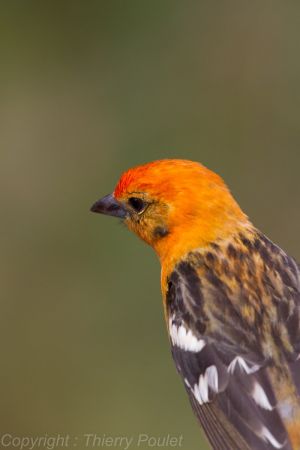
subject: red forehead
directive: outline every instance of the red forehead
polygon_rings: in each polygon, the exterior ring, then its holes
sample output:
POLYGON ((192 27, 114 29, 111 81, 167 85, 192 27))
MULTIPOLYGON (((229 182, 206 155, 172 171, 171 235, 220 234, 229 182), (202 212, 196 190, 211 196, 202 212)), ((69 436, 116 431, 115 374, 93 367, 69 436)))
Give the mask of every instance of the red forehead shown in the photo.
POLYGON ((146 170, 142 170, 142 166, 130 169, 124 173, 123 173, 118 182, 114 192, 115 197, 119 198, 127 192, 130 192, 133 188, 134 190, 133 186, 140 182, 143 174, 145 175, 146 170))
POLYGON ((186 160, 170 159, 156 161, 132 168, 123 173, 115 189, 114 194, 119 199, 127 193, 149 191, 153 193, 158 191, 162 193, 164 192, 173 191, 175 186, 179 187, 188 184, 192 184, 196 181, 208 179, 218 179, 218 176, 198 163, 186 160))
POLYGON ((168 178, 173 176, 175 168, 181 160, 159 160, 132 168, 123 173, 115 189, 114 194, 118 199, 125 194, 131 192, 145 191, 152 188, 157 187, 164 181, 168 178))

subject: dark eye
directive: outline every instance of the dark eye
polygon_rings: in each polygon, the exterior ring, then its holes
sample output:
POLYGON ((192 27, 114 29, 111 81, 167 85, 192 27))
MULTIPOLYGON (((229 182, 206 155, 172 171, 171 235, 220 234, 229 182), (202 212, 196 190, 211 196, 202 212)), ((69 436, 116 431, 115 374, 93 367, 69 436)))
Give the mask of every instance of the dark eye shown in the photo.
POLYGON ((130 197, 128 200, 128 202, 133 209, 138 213, 142 212, 145 208, 146 206, 146 202, 145 202, 141 199, 137 197, 130 197))

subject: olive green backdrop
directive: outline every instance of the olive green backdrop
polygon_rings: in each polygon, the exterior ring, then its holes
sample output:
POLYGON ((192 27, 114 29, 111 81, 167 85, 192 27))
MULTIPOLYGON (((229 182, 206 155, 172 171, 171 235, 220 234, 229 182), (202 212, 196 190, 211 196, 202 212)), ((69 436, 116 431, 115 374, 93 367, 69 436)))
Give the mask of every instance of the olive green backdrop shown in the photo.
POLYGON ((178 157, 201 161, 224 177, 242 206, 259 228, 300 260, 299 164, 300 160, 300 6, 298 1, 181 1, 177 0, 63 1, 2 1, 0 8, 0 40, 1 62, 0 78, 1 292, 0 332, 1 366, 0 374, 1 432, 16 436, 69 435, 79 438, 77 449, 85 448, 82 436, 86 433, 113 436, 136 436, 144 432, 152 436, 183 435, 183 449, 192 450, 207 448, 190 408, 182 385, 171 360, 161 307, 159 264, 154 253, 114 219, 90 214, 89 207, 99 197, 112 191, 121 172, 131 166, 159 158, 178 157))

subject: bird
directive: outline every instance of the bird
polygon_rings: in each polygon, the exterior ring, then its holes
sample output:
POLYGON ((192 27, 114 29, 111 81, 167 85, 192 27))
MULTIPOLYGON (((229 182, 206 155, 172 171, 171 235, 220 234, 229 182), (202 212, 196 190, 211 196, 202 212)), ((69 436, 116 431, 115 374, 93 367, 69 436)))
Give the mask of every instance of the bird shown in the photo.
POLYGON ((90 211, 120 218, 128 228, 154 249, 161 263, 161 284, 164 312, 173 359, 195 414, 211 447, 216 450, 243 450, 300 449, 300 269, 296 261, 255 227, 240 207, 221 177, 200 163, 182 159, 161 159, 129 169, 122 174, 113 192, 94 203, 90 211))

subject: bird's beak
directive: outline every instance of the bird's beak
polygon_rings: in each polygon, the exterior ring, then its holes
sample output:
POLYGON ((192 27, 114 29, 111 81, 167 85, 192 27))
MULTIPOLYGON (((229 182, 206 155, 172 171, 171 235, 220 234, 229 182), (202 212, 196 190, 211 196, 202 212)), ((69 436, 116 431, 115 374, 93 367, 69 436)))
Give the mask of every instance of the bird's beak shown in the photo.
POLYGON ((127 212, 123 205, 117 200, 115 198, 112 194, 109 194, 99 200, 92 205, 91 210, 92 212, 99 213, 107 215, 114 216, 121 218, 125 218, 127 214, 127 212))

